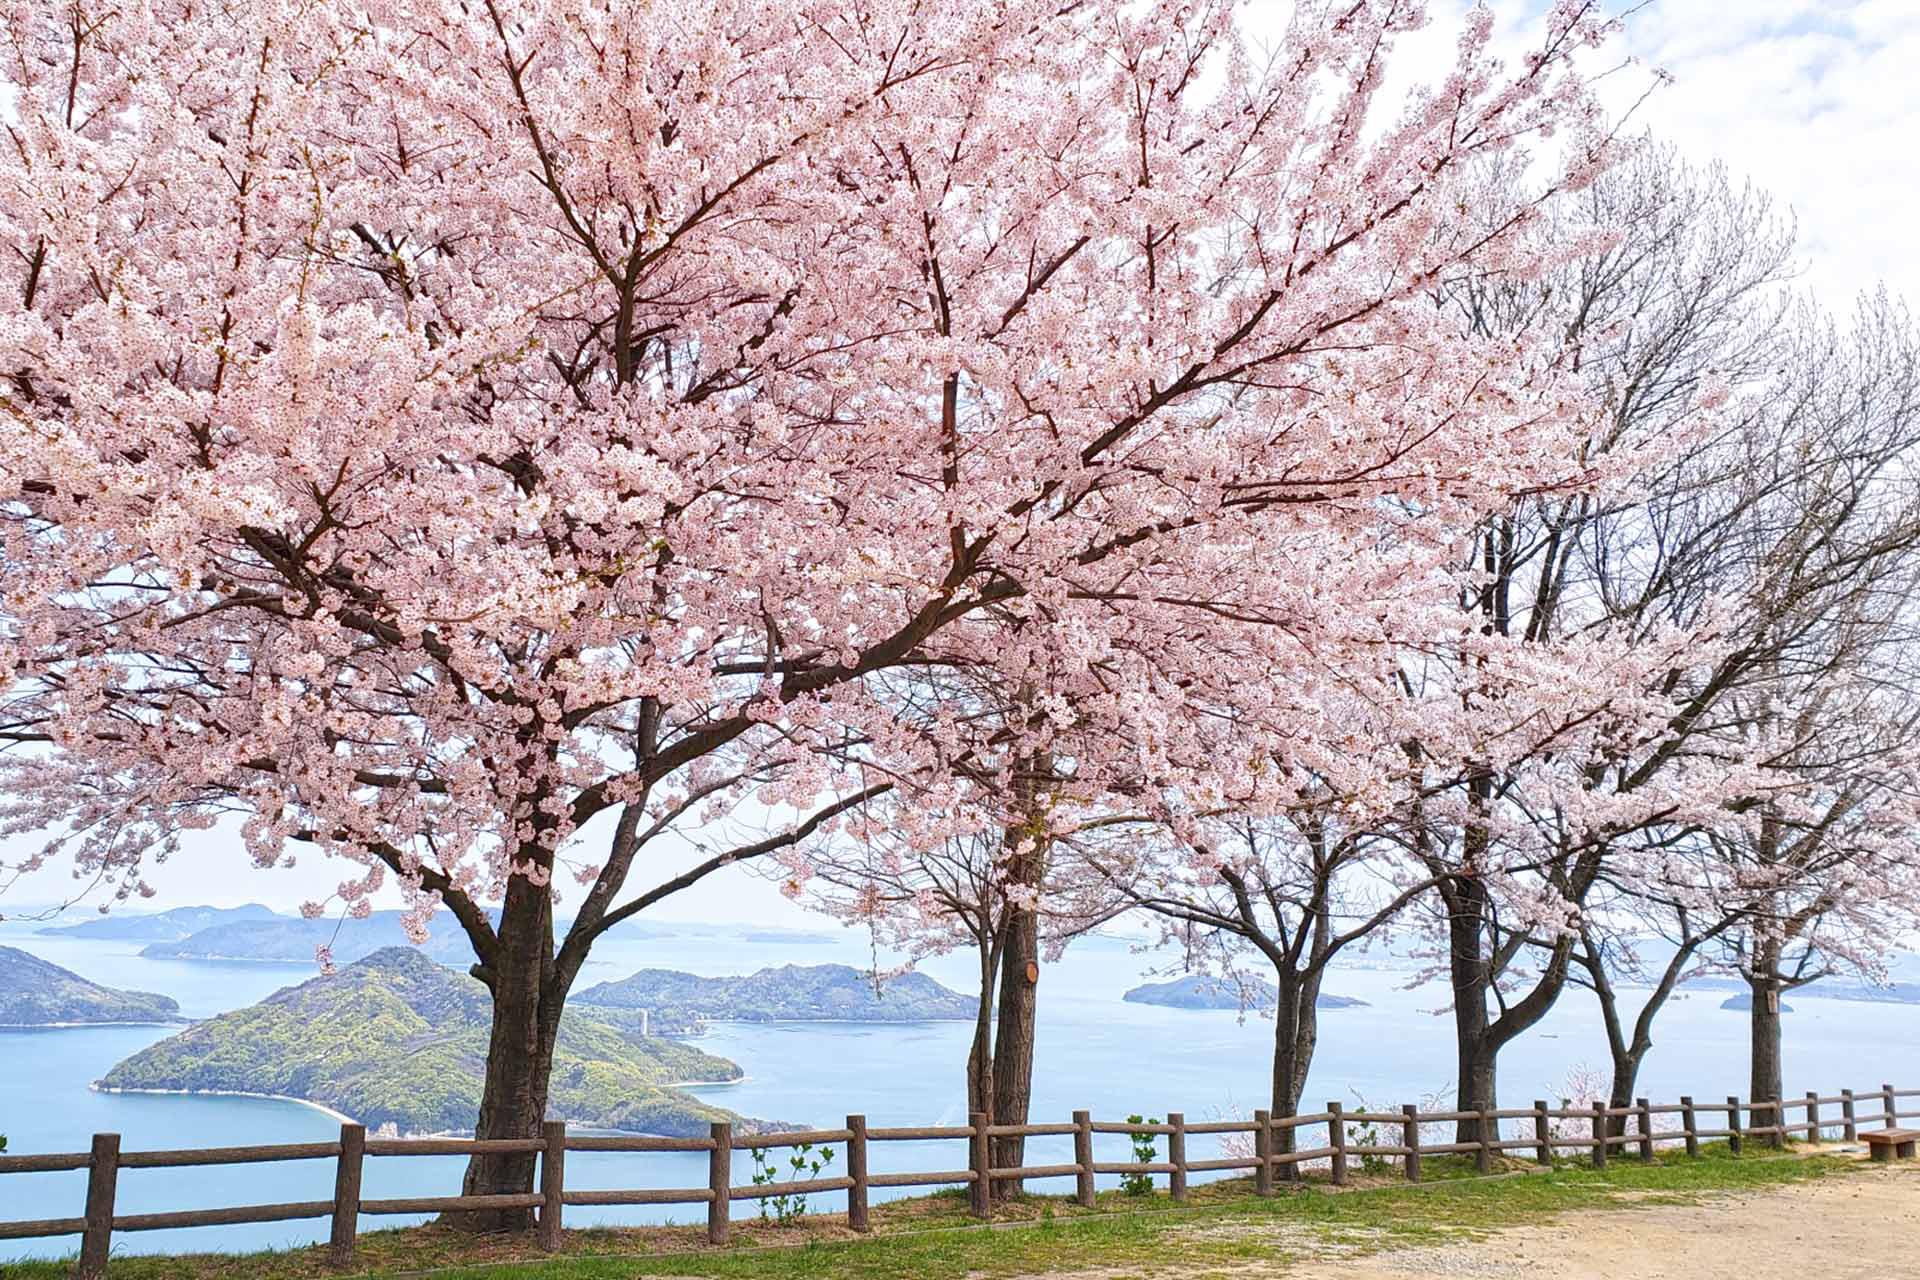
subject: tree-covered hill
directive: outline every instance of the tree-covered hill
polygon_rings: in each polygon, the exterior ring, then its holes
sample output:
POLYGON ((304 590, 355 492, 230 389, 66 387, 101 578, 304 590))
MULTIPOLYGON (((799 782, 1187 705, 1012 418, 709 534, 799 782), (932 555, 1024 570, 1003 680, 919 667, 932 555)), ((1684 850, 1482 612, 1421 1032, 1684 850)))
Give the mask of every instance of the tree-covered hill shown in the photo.
POLYGON ((891 1022, 974 1019, 976 999, 951 990, 925 975, 911 972, 876 982, 873 975, 843 964, 803 966, 788 964, 743 976, 705 977, 664 969, 642 969, 622 980, 599 984, 575 995, 575 1004, 648 1010, 656 1026, 685 1026, 701 1021, 842 1021, 891 1022))
POLYGON ((0 946, 0 1027, 28 1027, 108 1023, 181 1021, 178 1002, 164 995, 115 989, 96 984, 66 969, 17 948, 0 946))
MULTIPOLYGON (((390 1123, 406 1133, 471 1131, 477 1116, 490 1023, 490 1001, 479 981, 440 966, 411 948, 389 948, 325 976, 281 990, 258 1004, 200 1023, 121 1062, 100 1083, 102 1088, 260 1093, 313 1101, 375 1127, 390 1123)), ((681 1136, 705 1133, 709 1122, 725 1119, 758 1128, 673 1087, 677 1083, 725 1081, 742 1075, 737 1064, 674 1041, 632 1034, 619 1019, 571 1008, 563 1017, 552 1077, 549 1115, 579 1126, 681 1136)))

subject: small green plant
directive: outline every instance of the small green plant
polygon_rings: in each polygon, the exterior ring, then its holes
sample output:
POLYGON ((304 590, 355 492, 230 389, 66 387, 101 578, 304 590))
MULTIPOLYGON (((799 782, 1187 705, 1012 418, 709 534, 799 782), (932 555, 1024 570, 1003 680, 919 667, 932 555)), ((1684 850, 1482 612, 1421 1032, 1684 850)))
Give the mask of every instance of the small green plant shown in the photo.
MULTIPOLYGON (((763 1187, 782 1182, 812 1182, 833 1162, 835 1152, 831 1146, 816 1148, 810 1143, 802 1142, 791 1148, 782 1168, 782 1162, 766 1148, 749 1148, 755 1171, 750 1179, 754 1186, 763 1187)), ((762 1219, 784 1225, 806 1213, 808 1200, 804 1192, 784 1192, 760 1199, 760 1215, 762 1219)))
MULTIPOLYGON (((1361 1123, 1348 1123, 1345 1140, 1348 1147, 1369 1147, 1396 1146, 1400 1143, 1402 1135, 1398 1130, 1390 1134, 1383 1133, 1377 1122, 1369 1121, 1361 1123)), ((1367 1152, 1358 1156, 1360 1171, 1370 1174, 1382 1174, 1388 1172, 1391 1166, 1387 1158, 1375 1152, 1367 1152)))
MULTIPOLYGON (((1148 1166, 1156 1161, 1157 1155, 1157 1136, 1149 1131, 1133 1131, 1130 1135, 1135 1163, 1148 1166)), ((1130 1172, 1122 1175, 1121 1188, 1128 1196, 1145 1196, 1153 1191, 1153 1182, 1151 1174, 1146 1172, 1130 1172)), ((1136 1125, 1157 1125, 1161 1122, 1156 1118, 1144 1118, 1139 1114, 1128 1116, 1128 1123, 1136 1125)))

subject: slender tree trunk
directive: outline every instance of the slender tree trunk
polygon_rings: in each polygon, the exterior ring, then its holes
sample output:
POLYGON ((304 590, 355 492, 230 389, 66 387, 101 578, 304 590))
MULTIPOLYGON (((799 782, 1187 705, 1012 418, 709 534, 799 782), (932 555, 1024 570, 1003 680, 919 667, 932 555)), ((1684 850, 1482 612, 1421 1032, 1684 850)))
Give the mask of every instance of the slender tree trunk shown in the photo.
MULTIPOLYGON (((1676 949, 1637 1014, 1630 1035, 1620 1015, 1618 993, 1606 968, 1604 955, 1589 935, 1582 934, 1583 962, 1602 1012, 1612 1065, 1609 1106, 1616 1109, 1630 1106, 1634 1102, 1638 1072, 1653 1044, 1651 1029, 1655 1018, 1672 995, 1687 964, 1706 939, 1691 938, 1676 949)), ((1617 1116, 1610 1118, 1609 1129, 1616 1136, 1626 1133, 1627 1117, 1617 1116)))
POLYGON ((980 947, 980 986, 976 1008, 976 1022, 967 1064, 967 1106, 969 1113, 984 1113, 991 1119, 994 1113, 994 1087, 993 1002, 996 989, 996 951, 990 942, 980 947))
MULTIPOLYGON (((1037 1005, 1038 939, 1038 915, 1030 909, 1009 907, 1002 957, 998 1016, 992 1066, 993 1105, 989 1113, 996 1124, 1023 1125, 1028 1122, 1031 1099, 1037 1005)), ((1024 1138, 1006 1137, 993 1140, 994 1167, 1018 1167, 1024 1163, 1024 1138)), ((1001 1199, 1022 1193, 1023 1187, 1018 1179, 998 1182, 994 1192, 1001 1199)))
MULTIPOLYGON (((498 930, 498 955, 484 974, 493 994, 493 1023, 475 1137, 489 1139, 538 1138, 546 1113, 555 1041, 566 994, 554 980, 552 906, 547 889, 516 875, 509 883, 498 930)), ((477 1155, 470 1159, 461 1190, 464 1195, 524 1194, 533 1191, 536 1157, 532 1154, 477 1155)), ((475 1231, 523 1230, 532 1227, 533 1211, 525 1209, 471 1211, 446 1215, 448 1224, 475 1231)))

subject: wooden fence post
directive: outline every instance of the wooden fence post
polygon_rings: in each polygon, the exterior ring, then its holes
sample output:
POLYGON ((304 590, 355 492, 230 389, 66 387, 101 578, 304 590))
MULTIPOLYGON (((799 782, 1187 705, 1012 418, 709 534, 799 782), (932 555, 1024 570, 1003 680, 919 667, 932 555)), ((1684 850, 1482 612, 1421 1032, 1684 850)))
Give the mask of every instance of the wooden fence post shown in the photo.
POLYGON ((1170 1112, 1166 1118, 1170 1131, 1168 1137, 1168 1155, 1172 1170, 1169 1176, 1169 1191, 1171 1199, 1176 1203, 1186 1203, 1188 1199, 1184 1114, 1179 1112, 1170 1112))
POLYGON ((1498 1122, 1488 1110, 1482 1109, 1478 1114, 1478 1146, 1475 1152, 1476 1172, 1483 1175, 1491 1173, 1493 1150, 1491 1144, 1498 1140, 1498 1122))
POLYGON ((1591 1157, 1593 1166, 1597 1169, 1607 1167, 1609 1118, 1606 1114, 1606 1105, 1596 1100, 1592 1105, 1592 1129, 1593 1143, 1591 1157))
POLYGON ((1274 1190, 1273 1135, 1270 1112, 1257 1109, 1254 1113, 1254 1146, 1257 1163, 1255 1173, 1257 1195, 1271 1196, 1274 1190))
POLYGON ((713 1122, 710 1129, 711 1148, 710 1152, 709 1185, 711 1196, 708 1206, 708 1239, 711 1244, 723 1244, 728 1240, 730 1232, 730 1196, 732 1161, 732 1125, 728 1122, 713 1122))
POLYGON ((548 1121, 543 1124, 542 1136, 545 1144, 541 1154, 540 1181, 542 1200, 538 1220, 539 1247, 544 1251, 553 1252, 561 1250, 564 1212, 564 1178, 567 1126, 565 1121, 548 1121))
POLYGON ((970 1189, 970 1212, 974 1218, 987 1219, 991 1218, 991 1147, 986 1114, 971 1113, 970 1164, 973 1178, 970 1189))
POLYGON ((1776 1098, 1771 1103, 1771 1112, 1773 1123, 1768 1140, 1769 1147, 1775 1150, 1781 1150, 1785 1148, 1786 1134, 1785 1107, 1784 1100, 1776 1098))
POLYGON ((356 1241, 366 1135, 365 1126, 354 1123, 342 1123, 340 1131, 330 1241, 330 1259, 334 1266, 345 1266, 351 1261, 356 1241))
POLYGON ((1533 1118, 1536 1148, 1536 1162, 1543 1166, 1550 1166, 1552 1162, 1551 1127, 1546 1100, 1535 1100, 1533 1104, 1534 1114, 1533 1118))
POLYGON ((1403 1144, 1407 1150, 1404 1167, 1407 1181, 1417 1183, 1421 1181, 1421 1135, 1418 1109, 1415 1104, 1406 1104, 1402 1106, 1403 1122, 1403 1144))
POLYGON ((864 1233, 870 1230, 869 1211, 869 1180, 866 1118, 862 1115, 848 1115, 844 1126, 849 1131, 848 1150, 848 1176, 853 1184, 848 1193, 848 1221, 851 1230, 864 1233))
POLYGON ((1330 1118, 1327 1123, 1329 1146, 1333 1149, 1330 1160, 1332 1185, 1345 1186, 1348 1181, 1347 1146, 1347 1133, 1342 1104, 1337 1101, 1330 1101, 1325 1105, 1330 1118))
POLYGON ((1650 1100, 1640 1097, 1636 1103, 1640 1142, 1640 1156, 1643 1161, 1652 1161, 1655 1157, 1653 1133, 1653 1123, 1650 1100))
POLYGON ((1085 1110, 1073 1111, 1075 1162, 1077 1170, 1076 1185, 1076 1202, 1083 1207, 1092 1208, 1095 1203, 1095 1177, 1093 1167, 1093 1134, 1090 1112, 1085 1110))
POLYGON ((1680 1100, 1682 1111, 1682 1124, 1687 1157, 1699 1156, 1699 1142, 1695 1106, 1691 1096, 1683 1095, 1680 1100))
POLYGON ((93 1135, 85 1207, 85 1226, 75 1273, 76 1280, 100 1280, 105 1275, 109 1256, 115 1203, 121 1135, 114 1133, 93 1135))
POLYGON ((1841 1089, 1840 1094, 1842 1100, 1843 1136, 1845 1141, 1852 1142, 1858 1140, 1858 1132, 1854 1098, 1852 1089, 1841 1089))
POLYGON ((1894 1090, 1892 1084, 1883 1084, 1881 1091, 1883 1100, 1884 1122, 1884 1127, 1889 1129, 1897 1127, 1897 1109, 1895 1103, 1894 1090))
POLYGON ((1818 1143, 1820 1139, 1819 1108, 1819 1095, 1815 1092, 1809 1091, 1806 1095, 1807 1123, 1806 1128, 1806 1140, 1810 1143, 1818 1143))
POLYGON ((1728 1119, 1727 1128, 1729 1132, 1728 1140, 1730 1155, 1739 1156, 1742 1151, 1740 1104, 1737 1096, 1729 1096, 1727 1101, 1728 1119))

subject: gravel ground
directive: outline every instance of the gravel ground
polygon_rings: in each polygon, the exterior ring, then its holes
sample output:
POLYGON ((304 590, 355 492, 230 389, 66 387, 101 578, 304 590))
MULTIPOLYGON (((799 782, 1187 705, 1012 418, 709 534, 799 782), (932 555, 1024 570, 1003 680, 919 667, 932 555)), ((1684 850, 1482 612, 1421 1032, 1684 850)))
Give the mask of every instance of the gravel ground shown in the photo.
POLYGON ((1331 1260, 1249 1271, 1244 1275, 1289 1280, 1405 1280, 1428 1277, 1462 1277, 1471 1280, 1760 1280, 1775 1276, 1802 1280, 1864 1280, 1868 1277, 1920 1277, 1920 1163, 1909 1162, 1813 1183, 1680 1205, 1650 1205, 1634 1209, 1578 1211, 1553 1223, 1504 1231, 1482 1242, 1395 1251, 1361 1259, 1331 1260))

